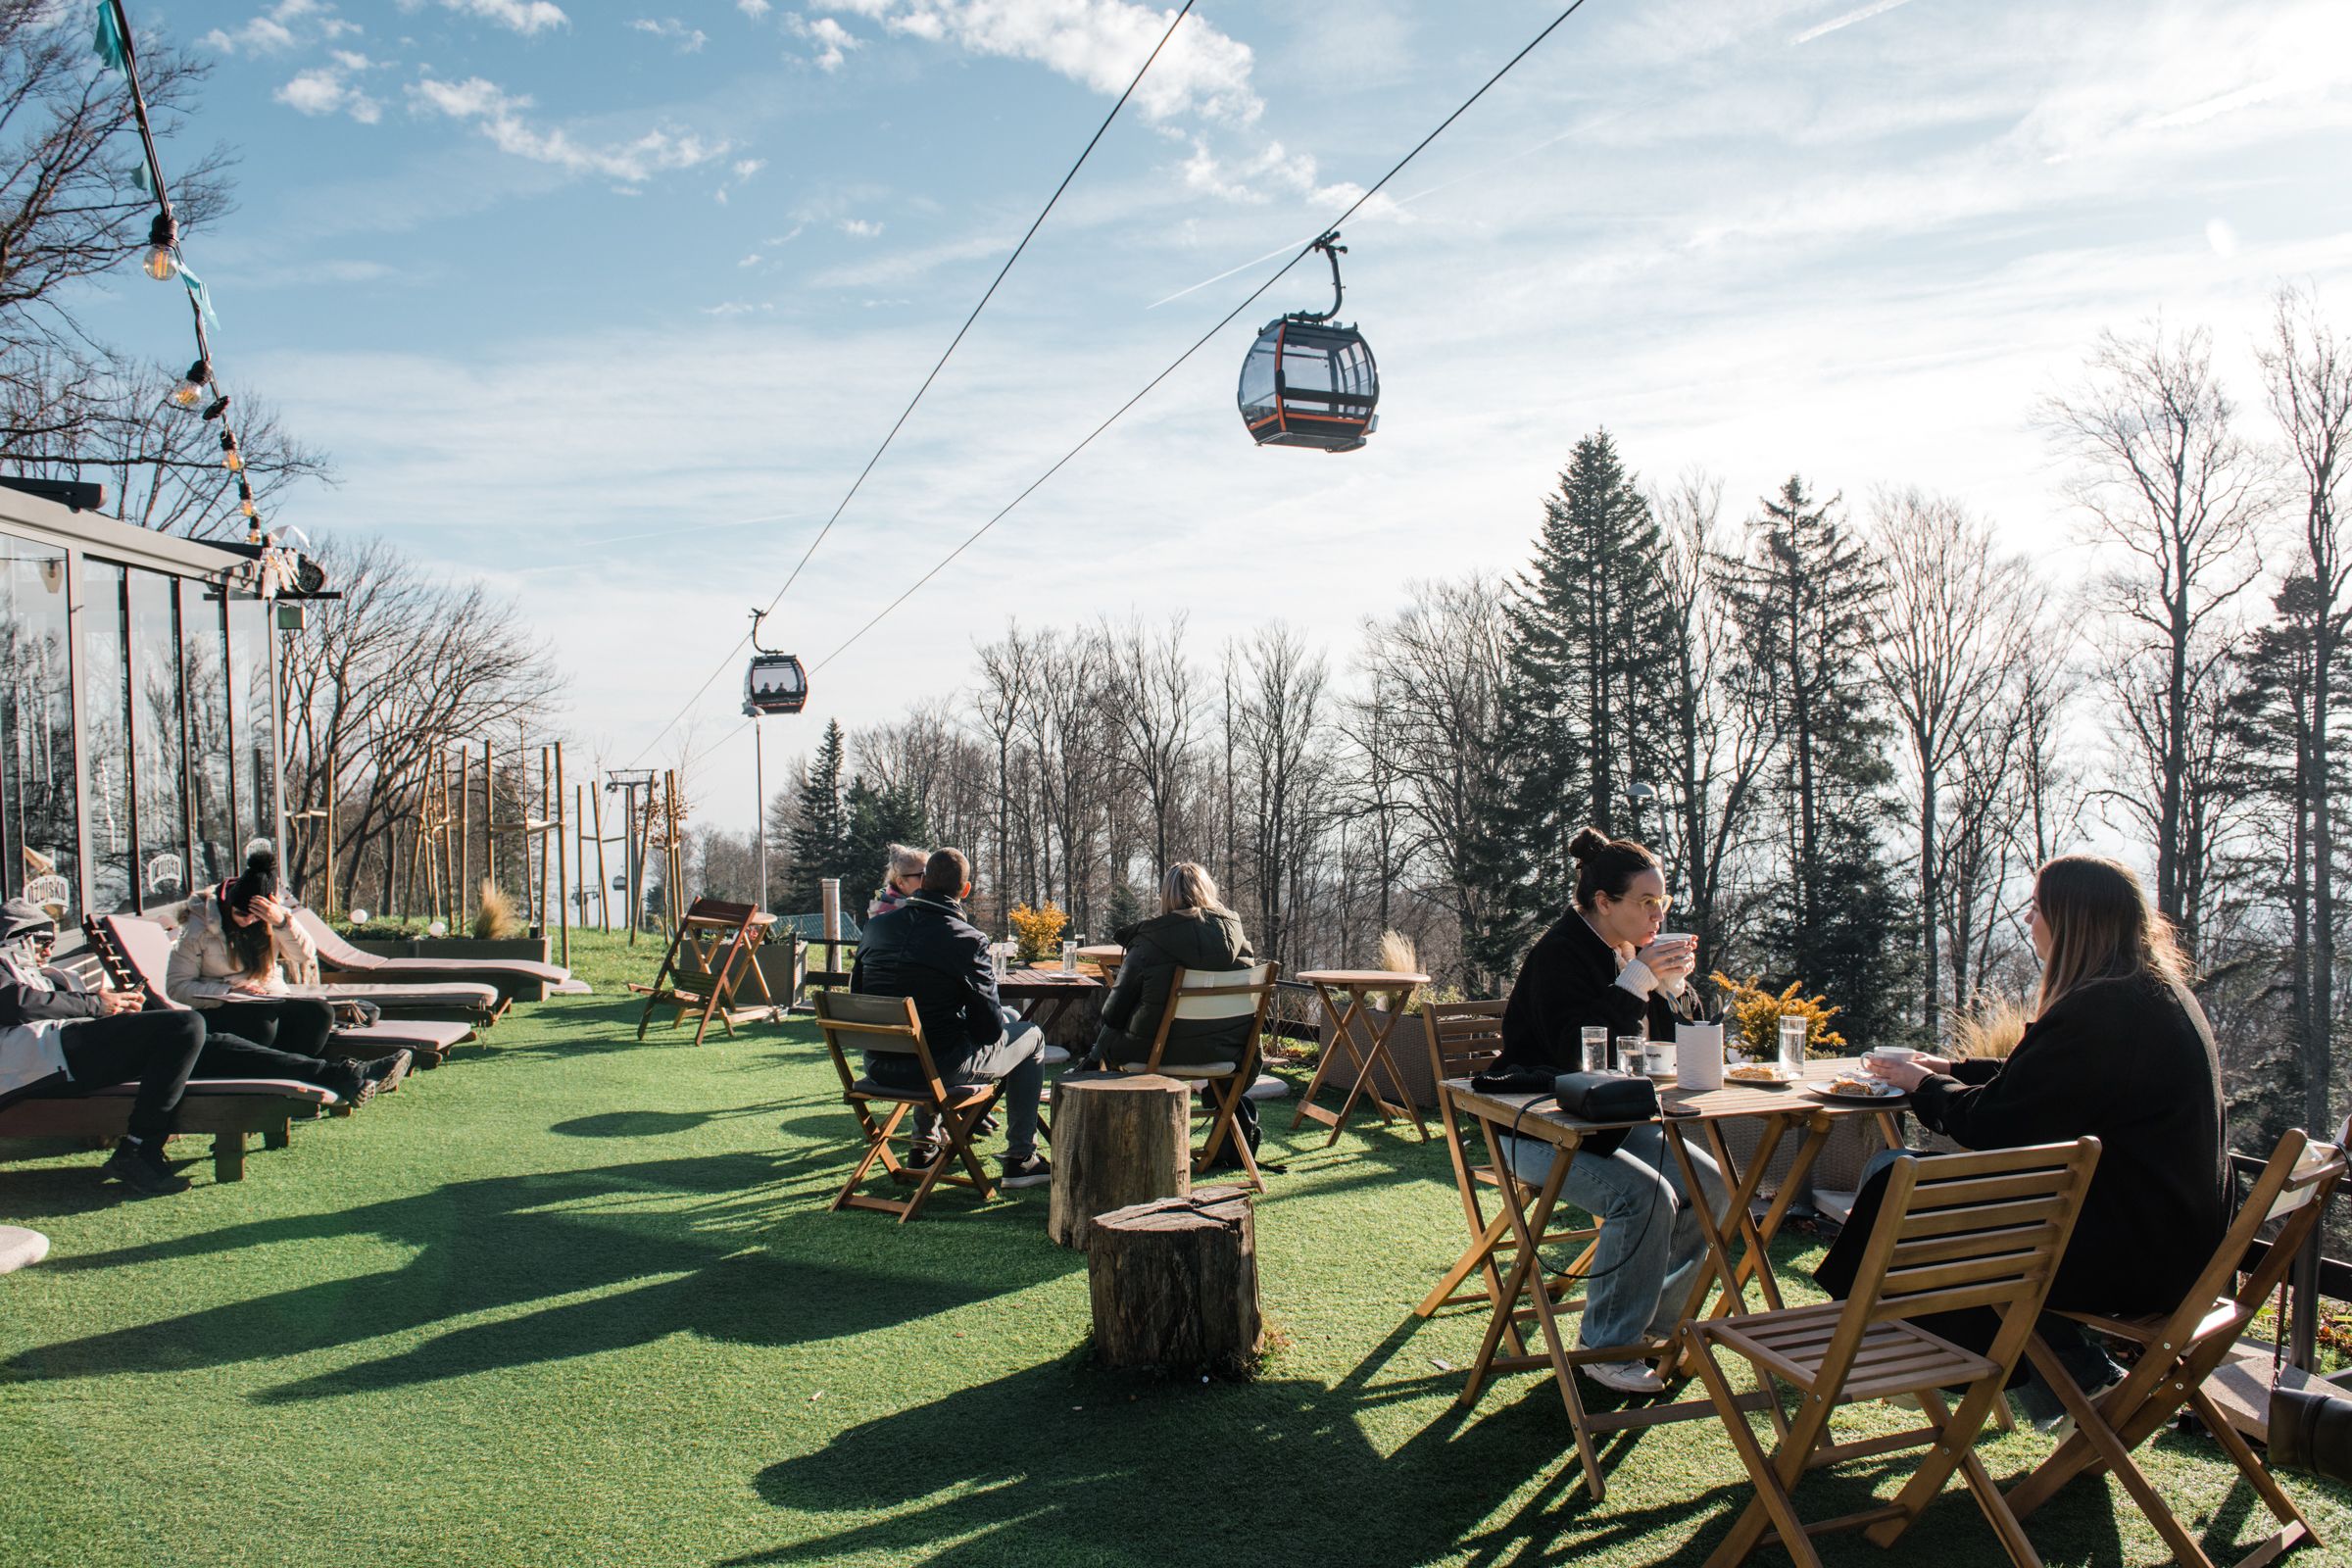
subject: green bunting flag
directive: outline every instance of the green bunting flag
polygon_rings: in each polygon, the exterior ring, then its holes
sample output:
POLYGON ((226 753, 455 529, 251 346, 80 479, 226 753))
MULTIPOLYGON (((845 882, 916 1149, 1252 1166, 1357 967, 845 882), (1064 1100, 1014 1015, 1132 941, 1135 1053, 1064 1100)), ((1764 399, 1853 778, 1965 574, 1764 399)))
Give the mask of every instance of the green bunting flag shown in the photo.
POLYGON ((100 0, 93 45, 95 52, 106 67, 127 76, 129 73, 129 55, 127 42, 111 0, 100 0))
POLYGON ((209 293, 202 279, 182 264, 178 275, 199 312, 216 326, 220 324, 220 319, 209 297, 209 293))

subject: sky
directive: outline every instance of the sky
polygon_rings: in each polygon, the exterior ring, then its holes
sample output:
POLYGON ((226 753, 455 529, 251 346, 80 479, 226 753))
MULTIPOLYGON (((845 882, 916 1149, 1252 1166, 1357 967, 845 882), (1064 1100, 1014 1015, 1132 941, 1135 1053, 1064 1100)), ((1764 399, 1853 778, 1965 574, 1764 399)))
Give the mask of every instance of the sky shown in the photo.
MULTIPOLYGON (((1543 28, 1565 3, 1214 2, 1189 16, 891 449, 779 604, 764 638, 813 666, 808 713, 765 721, 769 788, 829 719, 870 725, 967 680, 973 645, 1005 627, 1187 612, 1197 652, 1282 618, 1348 663, 1362 618, 1394 610, 1411 580, 1519 567, 1573 442, 1604 426, 1644 480, 1713 474, 1735 523, 1792 471, 1863 511, 1879 487, 1915 484, 1961 499, 2062 579, 2082 567, 2035 403, 2077 379, 2095 334, 2150 320, 2210 327, 2223 370, 2259 424, 2251 341, 2281 279, 2305 281, 2352 328, 2352 12, 2338 0, 1591 0, 1346 224, 1348 308, 1380 359, 1380 429, 1354 454, 1252 448, 1232 401, 1243 351, 1269 318, 1330 303, 1321 263, 1298 266, 940 576, 860 637, 863 625, 1237 305, 1543 28)), ((750 608, 771 600, 1174 13, 1125 0, 130 0, 137 36, 160 30, 213 67, 198 112, 166 159, 220 141, 236 153, 237 210, 186 245, 220 311, 215 366, 331 457, 340 482, 287 499, 273 516, 313 539, 383 534, 434 567, 511 595, 570 675, 569 758, 666 766, 689 745, 700 820, 748 828, 755 797, 739 651, 750 608)), ((131 273, 91 302, 98 331, 167 362, 186 353, 185 302, 131 273)))

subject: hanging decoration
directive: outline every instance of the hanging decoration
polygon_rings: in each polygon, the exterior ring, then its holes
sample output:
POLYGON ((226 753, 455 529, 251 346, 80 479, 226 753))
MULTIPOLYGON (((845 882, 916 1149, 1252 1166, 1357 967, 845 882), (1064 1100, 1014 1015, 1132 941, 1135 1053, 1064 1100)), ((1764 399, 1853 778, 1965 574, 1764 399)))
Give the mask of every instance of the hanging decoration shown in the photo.
POLYGON ((235 480, 239 513, 246 521, 248 544, 268 544, 242 450, 227 416, 230 403, 214 373, 207 324, 220 324, 204 280, 187 267, 180 245, 178 225, 166 184, 139 78, 123 0, 98 0, 93 50, 104 66, 125 77, 143 153, 133 176, 137 188, 158 202, 140 270, 159 282, 178 281, 189 299, 198 358, 168 396, 173 407, 199 416, 207 423, 219 421, 223 469, 235 480))

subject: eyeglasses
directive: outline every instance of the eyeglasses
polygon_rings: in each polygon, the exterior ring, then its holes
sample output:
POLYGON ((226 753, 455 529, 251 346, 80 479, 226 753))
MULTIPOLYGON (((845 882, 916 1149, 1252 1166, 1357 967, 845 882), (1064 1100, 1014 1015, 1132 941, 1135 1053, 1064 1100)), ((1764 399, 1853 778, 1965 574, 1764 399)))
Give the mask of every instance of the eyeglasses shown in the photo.
POLYGON ((1645 896, 1638 899, 1615 899, 1616 903, 1631 903, 1643 912, 1663 917, 1673 909, 1673 899, 1669 896, 1645 896))

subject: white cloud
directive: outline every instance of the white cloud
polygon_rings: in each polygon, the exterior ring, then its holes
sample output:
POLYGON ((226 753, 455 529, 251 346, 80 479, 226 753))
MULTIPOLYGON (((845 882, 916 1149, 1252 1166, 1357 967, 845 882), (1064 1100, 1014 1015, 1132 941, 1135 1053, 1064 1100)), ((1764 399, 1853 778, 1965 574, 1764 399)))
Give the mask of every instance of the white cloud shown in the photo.
POLYGON ((786 13, 784 20, 786 28, 796 36, 810 40, 817 46, 816 53, 809 58, 819 70, 829 73, 836 71, 844 64, 847 53, 863 47, 863 41, 844 27, 832 16, 810 20, 797 13, 786 13))
POLYGON ((765 167, 765 160, 758 159, 744 159, 736 162, 732 167, 732 172, 738 180, 750 178, 765 167))
POLYGON ((626 143, 602 146, 585 145, 561 128, 542 131, 526 122, 521 113, 534 105, 527 95, 508 95, 494 83, 478 76, 458 83, 429 77, 410 88, 413 112, 435 112, 455 120, 477 122, 483 133, 505 153, 580 173, 595 173, 632 186, 662 172, 692 168, 723 156, 729 149, 725 141, 709 141, 693 133, 657 127, 626 143))
MULTIPOLYGON (((1102 94, 1122 92, 1169 24, 1164 11, 1129 0, 1054 0, 1048 4, 1008 5, 997 0, 838 0, 841 9, 880 22, 889 30, 934 41, 952 42, 973 53, 1032 61, 1102 94)), ((1264 106, 1250 85, 1253 51, 1195 16, 1179 27, 1136 91, 1134 104, 1147 119, 1157 122, 1191 114, 1233 122, 1254 122, 1264 106)))
POLYGON ((2208 245, 2216 255, 2225 259, 2233 258, 2239 250, 2239 239, 2234 227, 2223 219, 2216 217, 2206 222, 2204 232, 2208 245))
POLYGON ((882 221, 857 219, 843 219, 837 224, 842 233, 851 237, 863 239, 877 237, 884 231, 882 221))
POLYGON ((569 20, 564 12, 549 0, 439 0, 444 9, 489 21, 526 35, 534 35, 549 28, 569 25, 569 20))
POLYGON ((319 36, 330 39, 360 31, 358 25, 333 16, 333 7, 318 0, 279 0, 232 30, 216 28, 203 35, 200 42, 222 53, 277 54, 295 47, 300 43, 293 24, 305 24, 319 36))
POLYGON ((1181 167, 1187 188, 1226 200, 1255 205, 1280 197, 1301 198, 1318 207, 1343 207, 1363 195, 1363 187, 1351 182, 1318 183, 1318 162, 1311 154, 1290 154, 1280 142, 1269 143, 1261 153, 1244 163, 1228 164, 1217 159, 1204 141, 1195 138, 1192 153, 1181 167))
POLYGON ((627 24, 631 29, 642 32, 673 42, 681 53, 699 52, 708 41, 707 35, 699 29, 689 27, 675 18, 659 19, 636 19, 627 24))
POLYGON ((769 0, 736 0, 738 10, 751 20, 758 21, 764 18, 770 10, 769 0))
POLYGON ((382 104, 351 79, 371 67, 371 61, 355 51, 332 51, 332 64, 303 70, 276 90, 273 98, 302 114, 315 117, 345 113, 358 122, 371 125, 381 120, 382 104))

